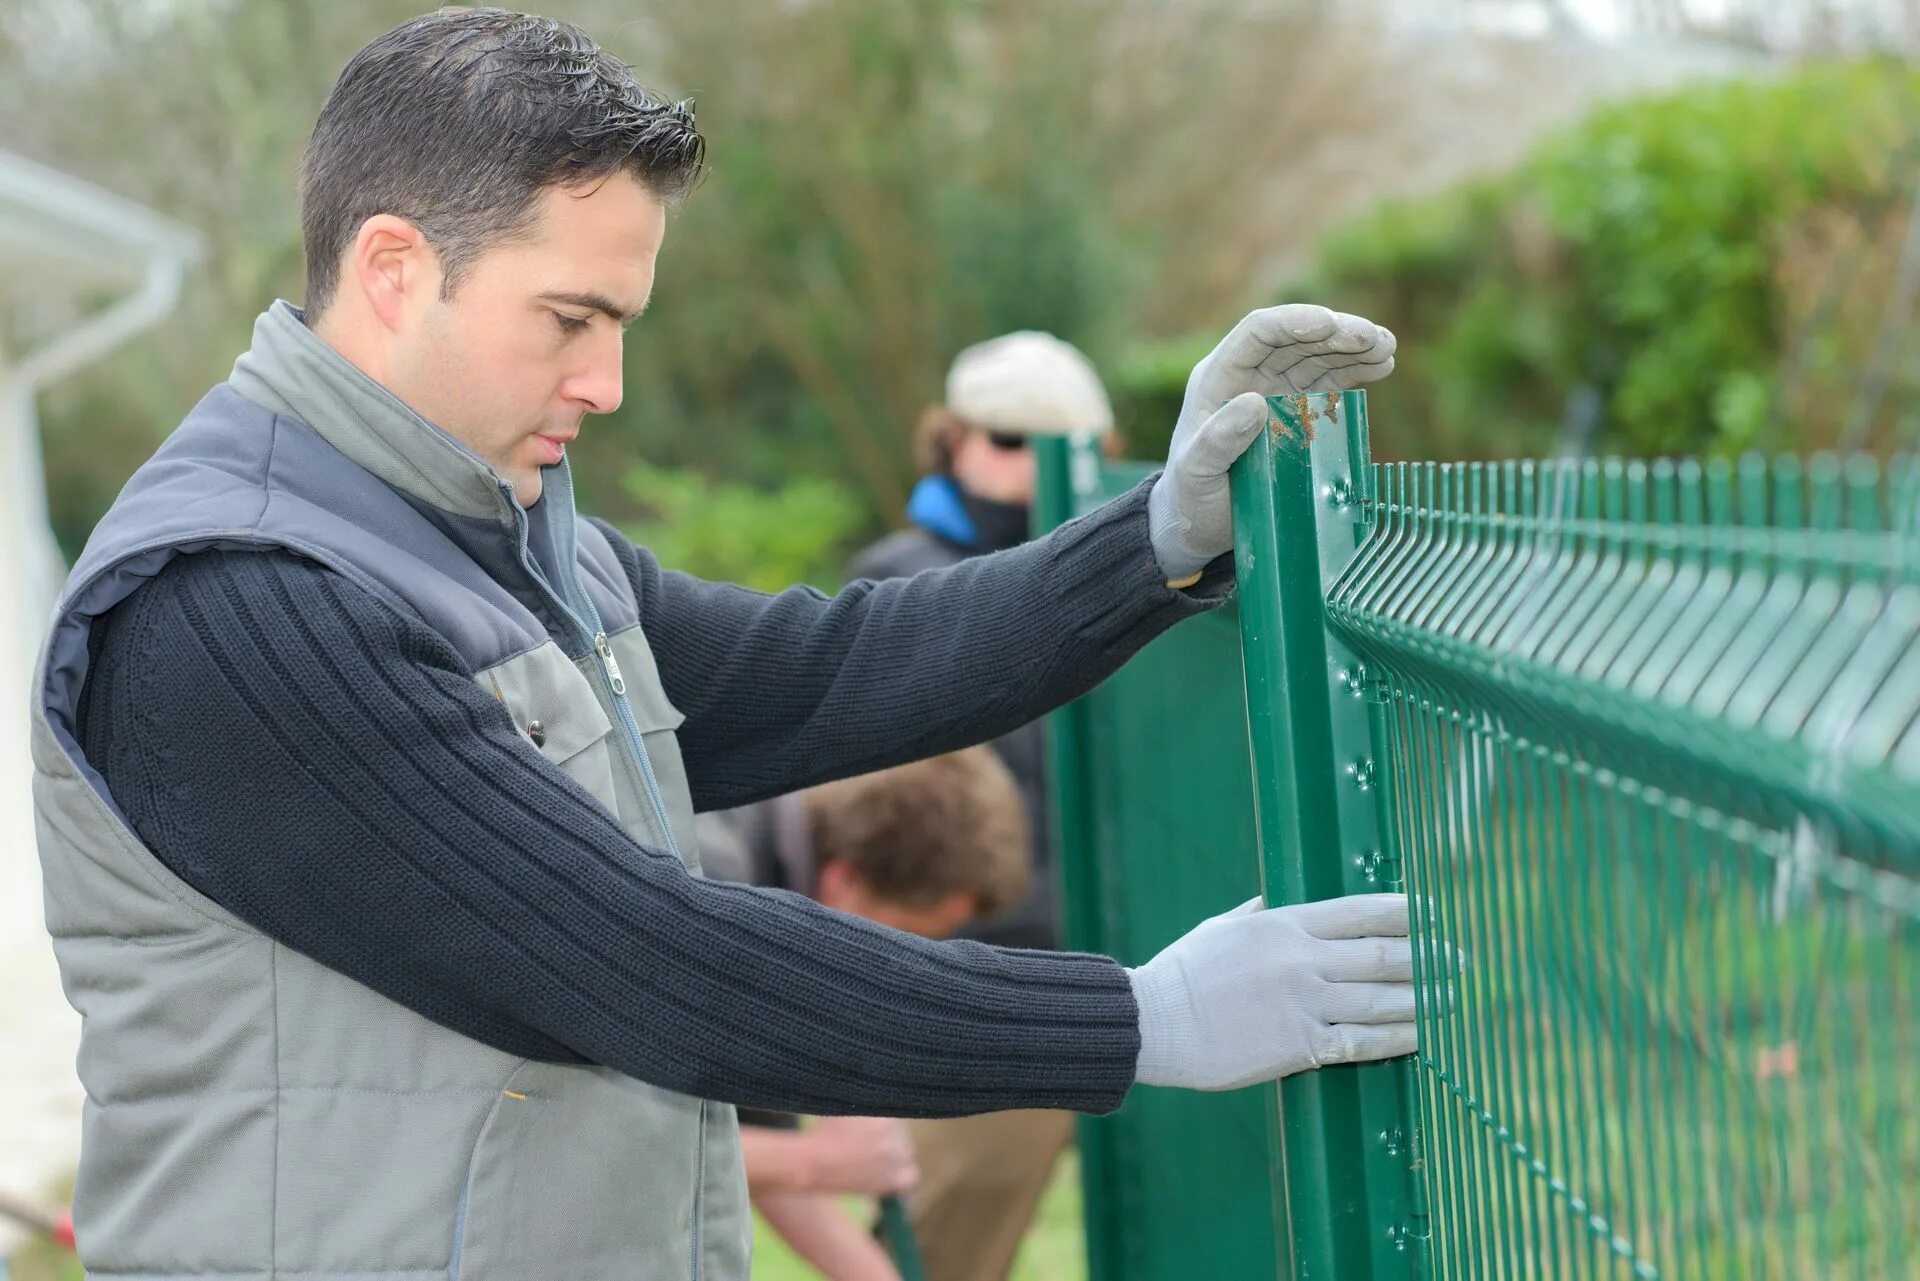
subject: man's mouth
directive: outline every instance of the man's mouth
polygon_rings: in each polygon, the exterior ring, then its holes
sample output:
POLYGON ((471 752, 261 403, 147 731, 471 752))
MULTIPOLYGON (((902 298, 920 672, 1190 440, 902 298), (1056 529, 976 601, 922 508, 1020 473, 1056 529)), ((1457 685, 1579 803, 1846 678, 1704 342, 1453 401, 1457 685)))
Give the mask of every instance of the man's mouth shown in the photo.
POLYGON ((577 430, 563 434, 535 434, 533 438, 544 460, 544 465, 557 465, 564 456, 566 445, 578 436, 577 430))

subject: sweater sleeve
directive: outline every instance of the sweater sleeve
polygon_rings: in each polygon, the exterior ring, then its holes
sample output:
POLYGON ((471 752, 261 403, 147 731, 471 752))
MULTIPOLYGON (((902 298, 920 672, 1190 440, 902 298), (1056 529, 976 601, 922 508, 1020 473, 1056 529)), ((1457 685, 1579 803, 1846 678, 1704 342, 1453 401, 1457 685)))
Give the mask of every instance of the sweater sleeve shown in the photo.
POLYGON ((669 697, 687 718, 679 733, 696 809, 722 809, 830 779, 862 773, 993 739, 1089 691, 1174 623, 1216 607, 1228 597, 1233 579, 1231 556, 1218 559, 1192 590, 1169 590, 1153 556, 1146 513, 1151 482, 1031 543, 905 578, 854 582, 832 599, 805 587, 767 595, 670 572, 601 521, 639 596, 643 623, 669 697))
POLYGON ((94 662, 79 714, 81 744, 143 842, 187 882, 268 935, 443 1025, 508 1052, 551 1061, 594 1061, 681 1093, 780 1110, 937 1116, 1017 1107, 1116 1108, 1130 1085, 1138 1049, 1137 1014, 1125 972, 1110 959, 927 941, 828 910, 794 894, 700 880, 665 853, 638 845, 599 804, 517 735, 508 716, 438 633, 342 577, 285 552, 208 551, 178 558, 96 625, 94 662))

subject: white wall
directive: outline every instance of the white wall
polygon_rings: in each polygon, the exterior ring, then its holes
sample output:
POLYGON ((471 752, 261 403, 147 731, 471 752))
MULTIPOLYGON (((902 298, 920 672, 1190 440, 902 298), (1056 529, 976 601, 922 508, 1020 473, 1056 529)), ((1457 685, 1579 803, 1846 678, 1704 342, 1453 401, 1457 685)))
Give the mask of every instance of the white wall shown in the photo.
MULTIPOLYGON (((0 522, 0 1189, 34 1196, 70 1173, 78 1156, 81 1091, 73 1070, 80 1023, 63 997, 44 925, 30 798, 31 771, 27 748, 28 692, 42 627, 52 606, 52 539, 43 519, 42 475, 30 404, 8 381, 4 350, 0 352, 0 522), (33 486, 32 500, 18 491, 33 486)), ((0 1252, 8 1247, 7 1227, 0 1224, 0 1252)))

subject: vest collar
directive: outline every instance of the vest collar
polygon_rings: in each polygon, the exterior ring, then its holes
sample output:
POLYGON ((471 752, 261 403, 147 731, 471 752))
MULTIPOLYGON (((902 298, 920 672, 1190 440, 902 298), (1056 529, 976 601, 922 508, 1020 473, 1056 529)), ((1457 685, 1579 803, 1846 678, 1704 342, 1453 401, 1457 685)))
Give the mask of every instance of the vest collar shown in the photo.
POLYGON ((516 503, 502 478, 456 437, 429 422, 315 334, 305 325, 301 310, 280 299, 256 320, 251 348, 239 357, 228 380, 235 390, 261 407, 296 418, 357 464, 406 496, 453 515, 493 520, 510 527, 516 522, 516 503))

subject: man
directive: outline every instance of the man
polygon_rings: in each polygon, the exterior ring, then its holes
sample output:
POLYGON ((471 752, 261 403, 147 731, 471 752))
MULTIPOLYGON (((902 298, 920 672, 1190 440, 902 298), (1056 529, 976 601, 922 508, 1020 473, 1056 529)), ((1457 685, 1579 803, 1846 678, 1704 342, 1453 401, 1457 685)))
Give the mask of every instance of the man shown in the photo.
MULTIPOLYGON (((889 534, 854 557, 849 572, 853 578, 897 578, 1017 546, 1028 539, 1037 477, 1033 438, 1077 434, 1108 437, 1114 428, 1110 400, 1090 360, 1074 346, 1046 333, 1021 330, 961 350, 949 368, 943 402, 925 410, 916 434, 923 475, 907 503, 908 528, 889 534)), ((998 1281, 1009 1272, 1057 1160, 1073 1138, 1074 1122, 1069 1112, 1026 1109, 914 1122, 912 1135, 928 1180, 912 1203, 913 1227, 923 1243, 931 1281, 998 1281)), ((969 928, 963 936, 1004 946, 1051 949, 1059 945, 1042 723, 1036 720, 1000 736, 992 744, 1019 781, 1031 820, 1032 890, 1012 911, 969 928)))
POLYGON ((669 573, 602 523, 575 519, 565 445, 620 400, 622 330, 647 304, 669 204, 697 177, 703 148, 687 108, 654 100, 577 28, 524 15, 472 8, 423 16, 377 38, 350 61, 320 114, 301 172, 307 306, 273 305, 234 368, 127 484, 76 564, 53 621, 34 700, 35 799, 49 929, 84 1034, 78 1066, 88 1095, 74 1219, 90 1270, 147 1277, 353 1275, 357 1280, 745 1276, 750 1237, 733 1104, 826 1114, 949 1115, 1017 1106, 1111 1111, 1134 1083, 1221 1088, 1415 1048, 1405 898, 1370 896, 1210 919, 1135 971, 1103 958, 922 941, 781 893, 700 879, 691 815, 987 740, 1086 690, 1164 628, 1217 604, 1231 579, 1227 466, 1267 420, 1259 394, 1365 383, 1390 370, 1392 336, 1365 321, 1303 306, 1254 313, 1196 370, 1164 475, 1036 544, 905 581, 766 596, 669 573))
MULTIPOLYGON (((828 907, 928 938, 946 938, 971 920, 1003 910, 1025 897, 1030 879, 1027 823, 1018 788, 1004 764, 988 749, 979 746, 696 819, 706 873, 801 892, 828 907)), ((883 1281, 898 1276, 883 1249, 837 1205, 837 1194, 882 1195, 909 1192, 918 1178, 905 1124, 880 1118, 828 1117, 801 1131, 792 1115, 740 1110, 745 1171, 755 1207, 793 1249, 832 1281, 883 1281)))

